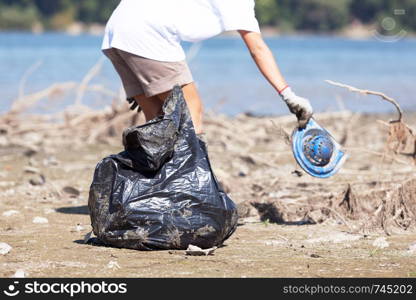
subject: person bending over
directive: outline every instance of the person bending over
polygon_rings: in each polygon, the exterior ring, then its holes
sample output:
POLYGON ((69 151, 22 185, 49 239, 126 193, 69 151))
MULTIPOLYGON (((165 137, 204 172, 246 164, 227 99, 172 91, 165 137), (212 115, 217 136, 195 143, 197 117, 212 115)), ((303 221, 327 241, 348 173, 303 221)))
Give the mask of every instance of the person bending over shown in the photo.
POLYGON ((139 0, 122 0, 112 14, 106 26, 102 49, 104 54, 109 58, 120 77, 128 99, 134 99, 143 111, 146 121, 153 119, 162 113, 162 107, 165 100, 175 85, 181 85, 192 119, 196 134, 202 133, 203 129, 202 119, 203 115, 203 105, 185 58, 185 54, 180 41, 197 42, 210 38, 226 31, 238 31, 258 68, 267 80, 286 103, 290 111, 296 115, 301 128, 305 127, 308 121, 312 116, 313 110, 308 100, 298 96, 293 92, 282 75, 271 51, 262 37, 254 9, 254 0, 153 0, 149 1, 139 0))

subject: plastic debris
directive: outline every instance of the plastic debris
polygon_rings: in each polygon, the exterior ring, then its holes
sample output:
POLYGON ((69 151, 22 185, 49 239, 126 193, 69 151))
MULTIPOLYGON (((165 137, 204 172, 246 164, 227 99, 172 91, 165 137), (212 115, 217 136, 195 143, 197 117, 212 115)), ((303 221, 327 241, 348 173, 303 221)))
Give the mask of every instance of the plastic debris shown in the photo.
POLYGON ((217 247, 213 247, 208 249, 201 249, 200 247, 192 245, 189 245, 186 251, 186 255, 195 256, 204 256, 213 255, 215 250, 217 249, 217 247))

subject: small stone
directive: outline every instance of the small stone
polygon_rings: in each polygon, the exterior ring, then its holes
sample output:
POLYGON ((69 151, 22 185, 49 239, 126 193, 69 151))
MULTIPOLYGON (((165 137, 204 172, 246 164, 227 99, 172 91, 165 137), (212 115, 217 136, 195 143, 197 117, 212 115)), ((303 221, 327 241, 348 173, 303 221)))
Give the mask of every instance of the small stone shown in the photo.
POLYGON ((12 277, 15 278, 25 278, 27 274, 26 273, 23 269, 18 269, 12 277))
POLYGON ((15 184, 14 182, 8 181, 0 181, 0 187, 7 187, 14 186, 15 184))
POLYGON ((0 255, 5 255, 11 251, 12 249, 12 247, 6 243, 1 242, 0 245, 0 255))
POLYGON ((63 192, 69 195, 71 196, 69 197, 78 197, 80 195, 80 191, 79 190, 75 188, 70 186, 67 186, 63 188, 63 192))
POLYGON ((33 167, 37 167, 39 164, 37 160, 32 157, 30 157, 29 160, 28 165, 29 163, 29 166, 33 167))
POLYGON ((122 269, 121 268, 117 261, 110 261, 107 266, 107 268, 114 270, 118 269, 122 269))
POLYGON ((265 245, 268 246, 281 246, 286 244, 287 243, 286 241, 278 240, 267 240, 266 242, 265 240, 265 245))
POLYGON ((321 258, 321 256, 317 254, 314 254, 314 253, 310 255, 310 257, 315 258, 321 258))
POLYGON ((45 208, 44 211, 45 214, 49 214, 57 212, 55 211, 57 210, 50 208, 45 208))
POLYGON ((43 217, 35 217, 32 222, 36 224, 45 224, 49 223, 48 219, 43 217))
POLYGON ((38 186, 45 184, 46 180, 45 176, 41 174, 39 174, 39 175, 30 179, 29 182, 31 185, 38 186))
POLYGON ((85 228, 80 224, 78 224, 75 226, 76 227, 70 230, 72 232, 80 232, 85 230, 85 228))
POLYGON ((389 244, 385 237, 382 237, 375 239, 372 244, 375 248, 376 247, 380 249, 383 249, 389 247, 389 244))
POLYGON ((19 211, 15 210, 10 210, 3 212, 2 216, 7 217, 9 217, 20 213, 19 211))
POLYGON ((43 160, 43 165, 46 166, 55 166, 59 165, 59 163, 55 156, 51 156, 43 160))
POLYGON ((24 172, 26 173, 33 174, 39 174, 40 172, 41 171, 37 168, 31 166, 27 166, 24 168, 24 172))
POLYGON ((32 157, 33 156, 39 152, 39 149, 36 147, 33 147, 29 148, 24 151, 24 155, 28 157, 32 157))

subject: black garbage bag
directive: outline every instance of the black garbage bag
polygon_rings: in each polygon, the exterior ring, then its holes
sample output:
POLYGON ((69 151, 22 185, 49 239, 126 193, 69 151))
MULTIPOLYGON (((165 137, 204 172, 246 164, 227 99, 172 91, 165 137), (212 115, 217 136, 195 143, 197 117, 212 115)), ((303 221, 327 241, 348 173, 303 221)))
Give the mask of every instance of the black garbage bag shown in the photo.
POLYGON ((213 173, 208 157, 205 143, 196 136, 190 115, 180 87, 176 85, 163 106, 164 115, 143 125, 127 129, 123 134, 124 152, 106 157, 98 163, 91 186, 88 203, 93 231, 101 242, 113 246, 143 250, 164 249, 186 249, 190 243, 205 249, 222 244, 235 230, 238 216, 235 204, 223 191, 213 173))

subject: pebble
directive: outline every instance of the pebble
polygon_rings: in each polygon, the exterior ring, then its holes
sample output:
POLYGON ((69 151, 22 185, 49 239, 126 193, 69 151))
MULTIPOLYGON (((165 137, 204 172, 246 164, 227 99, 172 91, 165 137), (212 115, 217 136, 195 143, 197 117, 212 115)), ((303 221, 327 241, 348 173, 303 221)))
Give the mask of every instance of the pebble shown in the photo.
POLYGON ((29 182, 32 185, 37 186, 44 185, 46 183, 46 179, 44 175, 40 174, 30 179, 29 182))
POLYGON ((88 232, 88 233, 84 235, 84 244, 87 244, 89 240, 90 240, 92 235, 92 231, 90 232, 88 232))
POLYGON ((43 160, 43 165, 46 166, 55 166, 59 165, 59 163, 55 156, 51 156, 43 160))
POLYGON ((281 246, 286 244, 287 242, 288 241, 276 240, 267 240, 269 241, 265 241, 265 245, 268 246, 281 246))
POLYGON ((81 224, 77 224, 74 229, 73 227, 70 231, 73 232, 80 232, 85 230, 85 226, 84 228, 81 224))
POLYGON ((50 208, 45 208, 44 211, 45 214, 49 214, 57 212, 55 211, 57 210, 50 208))
POLYGON ((20 213, 19 211, 15 210, 10 210, 3 212, 2 216, 7 217, 9 217, 20 213))
POLYGON ((115 270, 113 269, 119 269, 121 268, 117 261, 110 261, 107 266, 107 268, 115 270))
POLYGON ((24 169, 25 174, 26 173, 33 174, 40 174, 40 170, 37 168, 30 166, 26 166, 24 169))
POLYGON ((197 246, 191 245, 189 245, 186 251, 186 255, 197 256, 204 256, 213 255, 215 250, 218 248, 216 247, 215 247, 207 249, 203 249, 197 246))
POLYGON ((11 246, 6 243, 1 242, 0 245, 0 255, 4 255, 10 252, 12 248, 11 246))
POLYGON ((378 248, 381 249, 388 248, 389 246, 389 244, 385 237, 382 237, 375 239, 372 244, 373 246, 378 248))
POLYGON ((35 217, 32 222, 36 224, 47 224, 49 222, 47 218, 41 217, 35 217))
POLYGON ((15 278, 25 278, 27 274, 26 273, 23 269, 18 269, 12 277, 15 278))
POLYGON ((67 194, 72 197, 78 197, 80 195, 80 191, 79 190, 75 188, 70 186, 67 186, 63 188, 63 192, 67 194))
POLYGON ((408 248, 408 252, 412 254, 416 254, 416 243, 411 244, 408 248))

